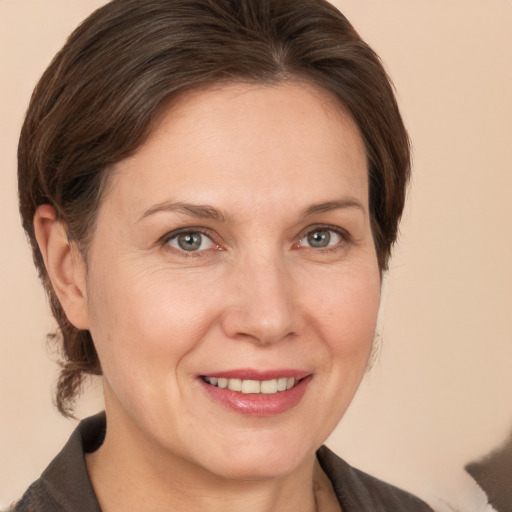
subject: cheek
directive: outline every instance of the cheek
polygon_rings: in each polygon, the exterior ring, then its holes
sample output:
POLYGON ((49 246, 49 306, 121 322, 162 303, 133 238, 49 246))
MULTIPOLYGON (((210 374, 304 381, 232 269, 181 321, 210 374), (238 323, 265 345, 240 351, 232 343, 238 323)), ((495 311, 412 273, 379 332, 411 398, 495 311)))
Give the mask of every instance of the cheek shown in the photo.
POLYGON ((310 295, 309 301, 312 306, 311 321, 323 340, 320 350, 324 352, 323 369, 327 380, 324 388, 331 391, 319 400, 335 411, 334 425, 338 421, 353 397, 366 370, 373 343, 380 302, 380 276, 377 269, 374 273, 370 267, 367 272, 341 273, 325 281, 327 287, 322 294, 316 287, 316 293, 310 295))
POLYGON ((316 325, 318 330, 323 333, 323 337, 333 359, 333 365, 340 361, 344 364, 350 365, 355 364, 356 368, 365 367, 370 351, 375 332, 376 324, 380 303, 380 276, 376 267, 363 267, 359 272, 340 272, 325 276, 323 280, 324 286, 320 288, 318 278, 307 287, 311 321, 316 325))
POLYGON ((180 381, 178 374, 186 357, 199 343, 208 324, 206 318, 198 313, 198 305, 202 301, 192 300, 184 288, 160 278, 123 273, 119 267, 111 270, 108 277, 91 276, 90 286, 92 293, 90 299, 92 318, 91 332, 102 367, 106 385, 106 398, 112 407, 113 401, 121 403, 126 411, 140 411, 150 415, 157 414, 163 404, 179 402, 181 395, 180 381))
POLYGON ((310 305, 308 323, 309 327, 321 338, 321 343, 317 345, 316 353, 321 354, 318 385, 321 390, 315 397, 315 411, 325 411, 325 415, 320 415, 317 424, 320 442, 324 442, 334 429, 345 413, 354 396, 365 373, 373 342, 380 301, 380 276, 378 270, 372 266, 357 271, 343 272, 334 272, 320 280, 318 275, 307 287, 308 292, 307 301, 310 305), (323 290, 319 285, 324 284, 323 290))
POLYGON ((139 272, 124 268, 122 263, 90 275, 89 286, 89 307, 91 322, 91 330, 105 374, 121 371, 156 375, 158 367, 167 368, 174 367, 184 355, 194 348, 210 324, 214 315, 209 304, 211 297, 191 279, 183 281, 163 272, 139 272))

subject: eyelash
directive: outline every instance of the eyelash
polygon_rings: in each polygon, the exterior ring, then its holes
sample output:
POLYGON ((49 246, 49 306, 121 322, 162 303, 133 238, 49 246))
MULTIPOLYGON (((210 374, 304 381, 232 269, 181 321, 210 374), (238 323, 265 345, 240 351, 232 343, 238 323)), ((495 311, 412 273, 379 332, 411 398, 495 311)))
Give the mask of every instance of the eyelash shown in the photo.
POLYGON ((161 238, 161 244, 166 248, 176 254, 184 258, 197 257, 204 256, 204 253, 212 249, 207 249, 192 251, 188 251, 170 246, 171 241, 178 238, 180 235, 189 234, 199 234, 209 239, 212 243, 214 245, 213 250, 222 250, 221 246, 214 241, 210 232, 202 228, 196 228, 192 227, 190 228, 184 228, 168 233, 161 238))
MULTIPOLYGON (((298 241, 293 244, 293 249, 301 249, 312 250, 323 253, 336 251, 348 244, 352 243, 352 237, 348 232, 338 227, 327 225, 318 225, 316 226, 311 226, 302 231, 298 238, 298 241), (328 231, 336 234, 341 240, 333 246, 320 247, 304 246, 300 245, 301 241, 310 234, 322 231, 328 231)), ((207 251, 211 250, 211 248, 201 250, 189 251, 169 246, 171 241, 184 234, 199 234, 209 239, 213 245, 213 250, 219 251, 223 250, 221 246, 215 242, 213 237, 210 232, 202 228, 184 228, 168 233, 161 238, 160 242, 163 246, 184 258, 197 257, 203 257, 207 251)))
POLYGON ((298 242, 294 244, 294 247, 298 249, 302 248, 324 253, 330 252, 334 252, 353 242, 352 236, 345 230, 331 225, 318 225, 314 226, 311 226, 305 229, 301 234, 298 242), (302 240, 310 234, 322 231, 328 231, 334 233, 341 238, 338 243, 331 246, 321 247, 301 246, 299 245, 302 240))

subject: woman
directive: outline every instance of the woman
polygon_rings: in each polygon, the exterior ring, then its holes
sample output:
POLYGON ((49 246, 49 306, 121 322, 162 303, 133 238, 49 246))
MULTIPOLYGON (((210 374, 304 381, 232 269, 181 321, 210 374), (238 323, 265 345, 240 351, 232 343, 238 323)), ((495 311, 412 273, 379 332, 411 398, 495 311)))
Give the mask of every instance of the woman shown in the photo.
POLYGON ((377 57, 334 6, 319 0, 147 0, 115 0, 91 15, 71 36, 37 85, 21 134, 19 150, 20 209, 36 262, 58 324, 65 358, 55 399, 62 414, 72 415, 72 405, 86 374, 103 375, 106 412, 82 422, 64 449, 15 506, 13 510, 176 510, 425 511, 430 509, 414 497, 351 468, 322 445, 350 404, 370 358, 379 304, 381 282, 396 235, 409 174, 409 145, 391 85, 377 57))

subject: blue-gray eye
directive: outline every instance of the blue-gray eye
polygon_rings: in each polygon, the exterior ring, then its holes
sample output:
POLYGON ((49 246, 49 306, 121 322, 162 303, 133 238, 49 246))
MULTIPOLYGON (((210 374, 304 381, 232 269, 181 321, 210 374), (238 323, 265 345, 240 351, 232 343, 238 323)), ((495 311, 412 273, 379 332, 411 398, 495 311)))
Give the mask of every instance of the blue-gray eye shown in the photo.
POLYGON ((214 244, 208 236, 200 232, 194 231, 183 232, 176 235, 169 240, 168 244, 172 247, 176 249, 189 252, 206 250, 214 246, 214 244))
POLYGON ((308 246, 314 248, 324 248, 338 244, 341 240, 341 236, 335 231, 331 229, 321 228, 323 229, 317 229, 309 232, 301 239, 300 244, 302 246, 308 246))

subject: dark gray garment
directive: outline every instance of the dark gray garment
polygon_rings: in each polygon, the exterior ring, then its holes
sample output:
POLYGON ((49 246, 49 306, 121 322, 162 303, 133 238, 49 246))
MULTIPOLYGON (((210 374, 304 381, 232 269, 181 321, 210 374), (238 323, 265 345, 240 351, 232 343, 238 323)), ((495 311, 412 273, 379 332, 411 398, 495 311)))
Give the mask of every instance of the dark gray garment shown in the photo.
POLYGON ((493 452, 482 460, 467 465, 466 469, 484 491, 488 497, 488 501, 497 512, 512 512, 512 434, 506 443, 499 449, 493 452))
MULTIPOLYGON (((81 421, 63 449, 51 463, 38 480, 31 485, 20 501, 15 504, 11 510, 17 512, 101 512, 86 469, 84 454, 96 450, 103 442, 106 429, 105 413, 101 413, 81 421)), ((343 512, 432 512, 431 508, 414 496, 351 467, 327 448, 322 446, 317 453, 319 463, 331 482, 343 512)))

